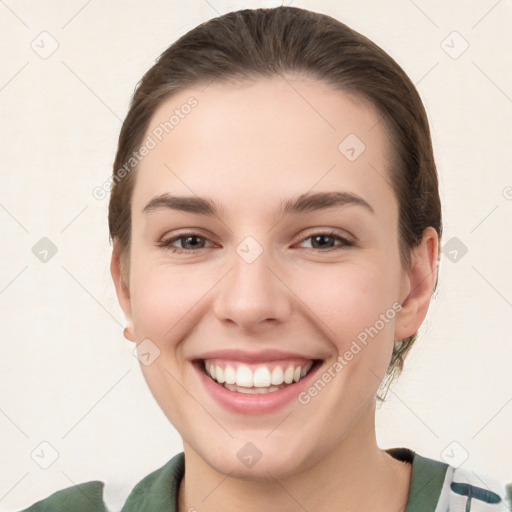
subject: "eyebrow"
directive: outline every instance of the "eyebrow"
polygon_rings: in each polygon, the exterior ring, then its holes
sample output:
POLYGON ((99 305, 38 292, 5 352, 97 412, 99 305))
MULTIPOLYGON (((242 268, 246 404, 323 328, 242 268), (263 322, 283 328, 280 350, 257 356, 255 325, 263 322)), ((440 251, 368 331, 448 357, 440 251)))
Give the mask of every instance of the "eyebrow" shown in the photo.
MULTIPOLYGON (((279 213, 283 216, 289 214, 301 214, 334 207, 340 207, 350 205, 355 205, 363 207, 374 215, 375 212, 371 205, 361 197, 353 193, 344 191, 345 192, 328 192, 306 193, 294 198, 282 201, 279 213)), ((176 196, 166 193, 164 193, 153 198, 147 203, 143 210, 144 215, 162 209, 169 209, 197 214, 201 215, 221 217, 225 209, 217 206, 211 199, 194 196, 176 196)))

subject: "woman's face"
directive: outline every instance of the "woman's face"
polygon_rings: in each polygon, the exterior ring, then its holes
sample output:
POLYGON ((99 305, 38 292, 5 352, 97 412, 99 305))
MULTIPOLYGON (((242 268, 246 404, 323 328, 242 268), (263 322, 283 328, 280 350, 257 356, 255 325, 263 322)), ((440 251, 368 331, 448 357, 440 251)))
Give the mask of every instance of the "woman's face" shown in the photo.
POLYGON ((146 137, 148 152, 138 167, 132 202, 132 235, 130 253, 129 290, 120 286, 115 263, 113 271, 120 300, 139 350, 142 371, 157 402, 184 439, 185 448, 219 471, 247 478, 282 476, 312 465, 346 443, 362 449, 373 431, 375 395, 390 360, 394 339, 402 339, 414 333, 422 322, 426 308, 400 308, 413 288, 410 274, 400 266, 398 239, 398 203, 390 185, 388 141, 378 114, 367 103, 325 85, 287 76, 236 84, 218 84, 188 89, 163 102, 152 119, 146 137))

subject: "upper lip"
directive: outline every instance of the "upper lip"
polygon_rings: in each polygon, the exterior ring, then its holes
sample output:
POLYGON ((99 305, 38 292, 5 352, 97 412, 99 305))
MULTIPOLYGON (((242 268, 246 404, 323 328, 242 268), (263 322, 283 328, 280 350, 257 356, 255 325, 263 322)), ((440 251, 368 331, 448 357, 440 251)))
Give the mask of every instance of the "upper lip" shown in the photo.
POLYGON ((306 355, 273 349, 262 350, 257 352, 250 352, 238 349, 220 349, 222 350, 207 351, 192 358, 198 360, 222 359, 250 363, 259 363, 283 360, 295 359, 314 360, 319 358, 311 357, 306 355))

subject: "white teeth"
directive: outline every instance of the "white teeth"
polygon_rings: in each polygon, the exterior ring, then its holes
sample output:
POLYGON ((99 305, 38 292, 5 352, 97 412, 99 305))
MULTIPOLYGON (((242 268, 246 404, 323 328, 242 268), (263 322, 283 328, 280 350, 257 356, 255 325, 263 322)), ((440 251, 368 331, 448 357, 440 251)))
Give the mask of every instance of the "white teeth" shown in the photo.
POLYGON ((271 379, 271 384, 274 385, 279 385, 283 383, 284 381, 284 376, 282 368, 280 366, 276 366, 272 372, 271 379))
POLYGON ((253 389, 248 387, 238 386, 237 387, 237 391, 242 393, 249 394, 257 394, 259 390, 253 389))
POLYGON ((238 367, 236 374, 236 382, 237 386, 248 387, 253 387, 253 374, 251 370, 248 366, 242 365, 238 367))
POLYGON ((310 360, 304 367, 301 372, 301 378, 303 377, 308 373, 311 368, 313 364, 312 360, 311 362, 310 360))
POLYGON ((227 384, 234 385, 236 382, 236 374, 235 369, 231 366, 227 365, 224 371, 224 375, 225 383, 227 384))
POLYGON ((224 372, 222 368, 220 366, 216 365, 216 371, 215 369, 216 376, 216 380, 220 383, 224 383, 225 381, 224 372))
POLYGON ((269 387, 271 383, 271 375, 269 370, 265 367, 258 367, 254 373, 253 380, 253 385, 260 388, 263 387, 269 387))
POLYGON ((253 373, 248 365, 242 364, 239 366, 227 365, 223 368, 204 360, 204 366, 206 373, 219 383, 224 385, 227 389, 244 393, 266 393, 276 391, 287 385, 294 383, 305 377, 313 365, 313 361, 309 360, 304 366, 295 366, 291 363, 284 372, 282 366, 275 366, 271 373, 267 366, 258 366, 253 373))
POLYGON ((294 370, 293 366, 289 366, 284 373, 284 381, 286 384, 290 384, 293 382, 294 370))
POLYGON ((231 391, 239 392, 247 394, 263 394, 271 392, 277 391, 282 388, 277 386, 273 386, 262 388, 251 388, 239 387, 235 385, 224 384, 225 388, 231 391))

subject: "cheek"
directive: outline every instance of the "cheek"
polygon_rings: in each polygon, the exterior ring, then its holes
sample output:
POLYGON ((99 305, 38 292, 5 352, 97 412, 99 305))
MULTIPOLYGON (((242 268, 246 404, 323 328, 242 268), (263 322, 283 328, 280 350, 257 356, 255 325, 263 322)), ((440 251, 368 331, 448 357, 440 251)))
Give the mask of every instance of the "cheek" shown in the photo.
MULTIPOLYGON (((292 316, 287 328, 292 332, 305 320, 319 332, 317 337, 332 341, 339 353, 347 351, 355 339, 364 342, 365 336, 372 340, 375 336, 392 338, 393 323, 394 313, 392 306, 396 296, 398 274, 392 261, 386 261, 387 272, 382 271, 383 265, 382 254, 374 253, 341 262, 320 264, 319 262, 301 261, 297 264, 288 264, 276 269, 286 286, 276 287, 276 293, 281 293, 291 306, 292 316), (382 315, 386 315, 385 323, 381 322, 382 315)), ((136 337, 139 342, 147 337, 163 348, 169 349, 190 334, 191 329, 203 321, 206 313, 210 313, 219 292, 215 287, 223 273, 218 264, 169 264, 164 261, 153 260, 144 254, 134 254, 132 261, 132 312, 136 337)), ((223 289, 223 293, 230 293, 229 289, 223 289)))
POLYGON ((337 384, 332 387, 332 400, 339 401, 340 389, 350 389, 355 402, 365 402, 377 389, 387 369, 393 349, 394 325, 397 309, 394 273, 394 267, 390 265, 389 272, 382 272, 382 263, 367 261, 363 264, 360 259, 357 263, 329 267, 297 275, 294 281, 298 296, 308 305, 304 309, 314 323, 316 328, 321 329, 323 335, 333 346, 333 356, 327 366, 328 375, 322 375, 329 380, 335 374, 337 384))
POLYGON ((303 304, 303 311, 307 314, 308 310, 312 319, 320 326, 329 339, 338 340, 340 351, 353 339, 378 322, 379 331, 387 331, 391 326, 395 312, 392 307, 395 296, 394 286, 387 272, 382 272, 382 263, 378 264, 368 260, 325 266, 310 266, 309 269, 288 277, 288 282, 293 283, 291 287, 303 304), (384 326, 378 319, 387 314, 388 319, 384 326))
POLYGON ((201 299, 212 286, 215 281, 204 275, 204 272, 192 271, 184 266, 171 269, 155 267, 142 271, 139 275, 135 275, 132 298, 132 310, 135 329, 138 337, 148 337, 157 341, 172 336, 173 331, 179 332, 180 323, 189 322, 194 313, 195 308, 200 305, 201 299))

